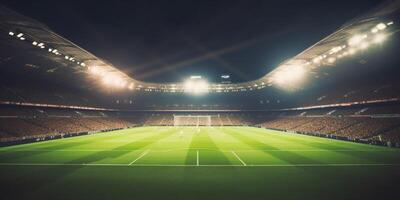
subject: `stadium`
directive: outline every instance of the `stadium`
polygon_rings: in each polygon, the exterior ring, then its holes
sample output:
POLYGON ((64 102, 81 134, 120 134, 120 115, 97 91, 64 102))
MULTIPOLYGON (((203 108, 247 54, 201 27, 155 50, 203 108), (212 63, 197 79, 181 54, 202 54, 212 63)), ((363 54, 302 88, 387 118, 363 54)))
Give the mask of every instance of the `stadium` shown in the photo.
POLYGON ((287 199, 399 199, 400 173, 400 34, 400 0, 376 1, 234 1, 154 1, 99 2, 5 1, 0 6, 0 199, 287 199))

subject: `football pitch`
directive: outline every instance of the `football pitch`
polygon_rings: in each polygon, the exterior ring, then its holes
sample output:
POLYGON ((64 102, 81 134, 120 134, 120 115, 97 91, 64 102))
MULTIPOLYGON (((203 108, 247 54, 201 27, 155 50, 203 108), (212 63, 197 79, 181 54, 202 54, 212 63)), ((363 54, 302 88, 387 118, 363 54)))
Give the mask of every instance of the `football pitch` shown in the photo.
POLYGON ((400 199, 400 149, 381 147, 282 132, 251 127, 156 127, 152 126, 128 129, 42 142, 0 148, 0 199, 218 199, 381 199, 387 197, 400 199))

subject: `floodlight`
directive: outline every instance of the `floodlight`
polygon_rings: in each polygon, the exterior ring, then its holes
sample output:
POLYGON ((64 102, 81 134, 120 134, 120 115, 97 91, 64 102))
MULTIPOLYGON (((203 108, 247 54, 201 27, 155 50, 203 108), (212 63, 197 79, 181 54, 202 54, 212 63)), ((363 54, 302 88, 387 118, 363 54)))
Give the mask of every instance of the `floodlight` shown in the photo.
POLYGON ((117 87, 121 88, 126 86, 126 82, 123 78, 118 75, 110 73, 106 74, 104 74, 102 78, 103 82, 106 86, 113 87, 117 87))
POLYGON ((23 36, 25 34, 21 33, 20 33, 16 36, 19 38, 23 36))
POLYGON ((230 77, 230 75, 224 74, 225 75, 221 75, 221 78, 225 79, 229 79, 230 77))
POLYGON ((319 57, 315 57, 313 60, 314 63, 316 64, 320 62, 321 60, 321 58, 319 57))
POLYGON ((277 72, 274 76, 274 81, 278 84, 282 86, 289 86, 299 82, 300 81, 304 78, 306 72, 303 66, 299 65, 295 65, 293 66, 289 66, 277 72))
POLYGON ((384 23, 380 23, 375 27, 378 28, 380 30, 382 30, 386 28, 387 27, 384 23))
POLYGON ((203 76, 194 75, 189 77, 191 78, 189 79, 201 79, 202 77, 203 76))
POLYGON ((363 35, 357 35, 353 36, 353 37, 349 39, 348 44, 351 46, 355 46, 360 44, 367 36, 368 35, 361 36, 363 35))
POLYGON ((333 57, 329 57, 331 58, 328 58, 328 62, 330 63, 334 63, 336 60, 337 59, 333 57))
POLYGON ((190 79, 186 81, 185 81, 183 86, 184 92, 191 93, 196 95, 201 94, 208 92, 209 88, 209 84, 204 80, 200 79, 193 80, 195 79, 190 79))
POLYGON ((10 36, 14 36, 16 34, 14 32, 10 31, 9 34, 10 36))
POLYGON ((33 40, 32 45, 36 46, 38 43, 39 42, 34 41, 33 40))
POLYGON ((336 53, 342 50, 342 47, 340 46, 338 46, 331 49, 331 51, 332 55, 334 53, 336 53))

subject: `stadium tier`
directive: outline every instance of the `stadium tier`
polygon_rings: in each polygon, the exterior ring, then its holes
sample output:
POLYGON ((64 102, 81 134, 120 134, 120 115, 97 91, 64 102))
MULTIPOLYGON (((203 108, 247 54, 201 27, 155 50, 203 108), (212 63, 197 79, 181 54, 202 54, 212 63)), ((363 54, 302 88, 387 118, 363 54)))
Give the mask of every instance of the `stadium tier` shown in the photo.
POLYGON ((62 137, 72 135, 79 135, 138 126, 254 126, 306 134, 320 134, 328 137, 394 146, 400 146, 400 141, 396 131, 400 126, 400 104, 385 104, 379 103, 372 105, 357 105, 341 107, 316 108, 298 111, 236 111, 229 111, 225 112, 217 111, 200 112, 187 111, 177 114, 173 111, 156 112, 152 111, 143 112, 131 111, 105 111, 53 108, 31 107, 3 105, 0 114, 0 138, 2 142, 40 140, 55 137, 62 137))

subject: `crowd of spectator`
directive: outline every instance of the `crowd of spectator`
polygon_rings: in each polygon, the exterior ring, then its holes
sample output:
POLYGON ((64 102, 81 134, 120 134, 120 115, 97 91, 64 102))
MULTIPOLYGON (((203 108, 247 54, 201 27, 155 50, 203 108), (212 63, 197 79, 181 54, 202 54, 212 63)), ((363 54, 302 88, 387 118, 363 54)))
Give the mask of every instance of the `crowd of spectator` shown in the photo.
POLYGON ((388 142, 400 144, 400 113, 397 105, 387 105, 385 106, 359 107, 357 108, 352 107, 348 108, 331 109, 330 113, 327 109, 309 111, 305 111, 300 114, 294 112, 292 113, 287 111, 282 115, 276 116, 266 116, 264 122, 258 124, 259 126, 267 128, 303 133, 322 134, 343 137, 353 140, 368 140, 384 142, 388 142))
MULTIPOLYGON (((199 115, 198 113, 188 113, 180 116, 207 116, 205 117, 181 117, 179 125, 221 126, 240 125, 249 125, 275 129, 305 133, 314 133, 338 136, 352 139, 358 139, 377 140, 385 142, 400 143, 400 106, 396 104, 395 105, 385 104, 387 105, 355 106, 345 107, 323 108, 303 110, 291 110, 260 112, 203 113, 199 115)), ((0 110, 0 140, 5 141, 16 140, 35 137, 40 137, 48 135, 60 135, 72 133, 91 132, 125 128, 137 125, 154 125, 169 126, 176 125, 175 113, 171 112, 166 113, 140 112, 105 111, 47 108, 28 107, 18 106, 2 106, 0 110)))
POLYGON ((0 110, 0 141, 11 141, 28 139, 33 138, 41 138, 49 136, 53 136, 66 135, 74 133, 86 133, 125 128, 137 125, 141 123, 140 118, 135 115, 120 115, 120 113, 107 113, 96 111, 83 111, 60 109, 45 109, 13 107, 2 107, 0 110))

